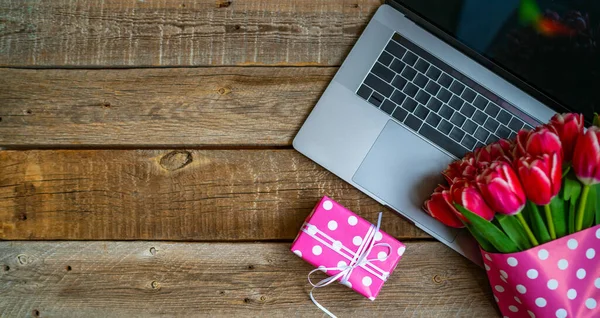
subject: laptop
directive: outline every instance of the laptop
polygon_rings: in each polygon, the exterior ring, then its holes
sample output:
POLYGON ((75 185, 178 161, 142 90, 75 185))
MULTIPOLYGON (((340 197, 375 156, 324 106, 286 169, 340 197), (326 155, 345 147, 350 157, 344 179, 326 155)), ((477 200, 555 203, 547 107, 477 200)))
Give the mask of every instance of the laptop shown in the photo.
POLYGON ((432 218, 422 210, 423 203, 442 180, 441 173, 448 164, 479 147, 503 138, 513 138, 520 129, 529 129, 547 121, 557 112, 583 112, 588 122, 599 109, 600 97, 595 92, 599 86, 600 54, 597 49, 596 36, 599 32, 600 5, 593 1, 473 0, 390 0, 378 9, 294 139, 293 145, 298 151, 387 207, 395 211, 424 231, 481 266, 481 257, 476 244, 467 231, 448 227, 432 218))

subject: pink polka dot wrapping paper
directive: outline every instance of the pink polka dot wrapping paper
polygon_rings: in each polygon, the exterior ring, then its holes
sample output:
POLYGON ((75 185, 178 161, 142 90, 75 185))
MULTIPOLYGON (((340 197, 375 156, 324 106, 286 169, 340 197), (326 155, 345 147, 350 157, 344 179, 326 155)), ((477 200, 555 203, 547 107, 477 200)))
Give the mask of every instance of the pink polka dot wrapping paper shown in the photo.
POLYGON ((600 225, 561 238, 518 253, 502 254, 482 252, 484 264, 496 301, 503 316, 512 318, 529 317, 570 317, 583 318, 600 317, 600 225))
POLYGON ((291 247, 291 251, 315 267, 320 268, 329 276, 337 275, 341 270, 333 269, 325 270, 325 268, 343 268, 351 264, 357 253, 368 245, 368 236, 373 238, 375 245, 366 258, 370 262, 364 262, 353 270, 345 285, 371 300, 375 299, 387 279, 399 262, 405 250, 405 245, 381 230, 373 235, 367 235, 373 228, 372 224, 328 197, 323 197, 307 218, 291 247))

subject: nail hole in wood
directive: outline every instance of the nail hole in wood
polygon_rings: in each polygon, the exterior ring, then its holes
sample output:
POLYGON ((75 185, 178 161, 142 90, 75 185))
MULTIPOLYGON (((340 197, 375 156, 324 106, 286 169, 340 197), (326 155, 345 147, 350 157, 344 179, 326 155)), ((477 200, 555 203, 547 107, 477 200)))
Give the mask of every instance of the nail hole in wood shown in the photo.
POLYGON ((151 255, 156 255, 156 251, 157 252, 155 248, 156 247, 151 247, 150 250, 151 255))
POLYGON ((226 8, 230 6, 232 2, 231 1, 221 0, 217 0, 216 3, 216 7, 219 8, 226 8))
POLYGON ((27 215, 24 213, 22 213, 19 217, 19 219, 23 221, 27 220, 27 215))
POLYGON ((240 25, 236 25, 234 26, 235 30, 239 30, 241 28, 240 25))
POLYGON ((357 3, 355 4, 353 4, 352 7, 355 8, 359 8, 359 4, 357 3))
POLYGON ((104 102, 103 105, 104 108, 110 108, 111 106, 112 105, 108 102, 104 102))
POLYGON ((32 316, 38 317, 40 316, 40 312, 37 310, 33 310, 32 314, 34 315, 32 316))
POLYGON ((32 110, 28 109, 26 110, 26 114, 31 115, 32 114, 32 110))
POLYGON ((67 271, 71 271, 72 269, 73 268, 69 265, 67 265, 66 268, 67 271))
POLYGON ((9 271, 10 269, 11 268, 7 265, 4 266, 4 271, 9 271))
POLYGON ((249 270, 253 270, 255 268, 254 265, 249 265, 248 268, 249 270))
POLYGON ((181 4, 181 7, 184 8, 187 6, 185 4, 181 4))
POLYGON ((2 121, 2 117, 0 117, 0 123, 2 121))
POLYGON ((223 291, 218 291, 219 296, 220 295, 224 295, 226 293, 223 291))
POLYGON ((244 300, 244 303, 250 303, 251 301, 251 299, 249 298, 244 298, 243 302, 244 300))

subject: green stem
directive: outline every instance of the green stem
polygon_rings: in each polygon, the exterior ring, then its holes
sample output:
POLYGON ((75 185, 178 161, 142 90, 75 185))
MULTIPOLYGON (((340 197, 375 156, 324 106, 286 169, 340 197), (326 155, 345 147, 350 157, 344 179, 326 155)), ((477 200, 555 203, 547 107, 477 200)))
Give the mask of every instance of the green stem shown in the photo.
POLYGON ((581 196, 580 203, 577 214, 576 215, 576 224, 575 231, 581 231, 583 226, 583 220, 589 192, 591 187, 588 185, 584 185, 583 188, 581 196))
POLYGON ((552 217, 551 209, 550 204, 546 204, 548 205, 544 205, 544 209, 547 222, 550 235, 552 240, 556 239, 556 234, 554 224, 552 217))
POLYGON ((525 230, 526 233, 533 246, 538 246, 539 244, 537 240, 533 234, 527 223, 523 217, 521 212, 520 212, 516 214, 517 219, 519 220, 525 230))

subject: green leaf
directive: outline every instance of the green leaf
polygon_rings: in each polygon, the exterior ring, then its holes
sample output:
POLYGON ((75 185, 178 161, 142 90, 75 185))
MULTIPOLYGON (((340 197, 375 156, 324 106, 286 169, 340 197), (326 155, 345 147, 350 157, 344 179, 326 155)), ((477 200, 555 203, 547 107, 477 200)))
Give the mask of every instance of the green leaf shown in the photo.
POLYGON ((569 202, 568 222, 568 228, 569 234, 571 234, 575 233, 575 217, 576 213, 577 201, 573 201, 573 200, 569 202))
POLYGON ((552 216, 552 220, 554 224, 554 227, 557 238, 564 237, 567 233, 567 228, 565 208, 565 202, 560 196, 556 196, 550 203, 550 207, 552 216))
POLYGON ((545 222, 540 213, 537 205, 536 205, 530 201, 528 201, 523 212, 529 218, 532 230, 539 243, 542 244, 550 241, 551 239, 550 235, 545 222))
POLYGON ((564 164, 563 167, 562 178, 564 179, 571 170, 571 165, 569 164, 564 164))
POLYGON ((582 185, 580 181, 572 174, 569 174, 565 179, 564 177, 563 192, 563 198, 565 201, 569 200, 573 201, 577 201, 579 198, 581 194, 582 189, 582 185))
POLYGON ((471 212, 456 203, 455 205, 459 212, 465 216, 470 223, 470 225, 478 231, 501 253, 512 253, 520 251, 517 245, 503 232, 497 227, 490 222, 471 212))
POLYGON ((521 250, 525 250, 533 247, 528 238, 525 234, 525 231, 523 227, 516 217, 505 215, 500 214, 495 215, 504 231, 508 236, 521 250))
POLYGON ((491 253, 496 253, 497 251, 487 240, 482 233, 481 233, 475 228, 469 224, 465 222, 465 227, 469 230, 473 237, 474 237, 481 247, 484 250, 491 253))
POLYGON ((590 189, 587 200, 583 222, 583 229, 586 229, 590 227, 594 224, 594 219, 597 212, 596 210, 599 199, 598 196, 599 195, 598 190, 599 187, 597 185, 589 187, 590 189))
POLYGON ((595 113, 595 115, 593 123, 594 126, 600 127, 600 115, 597 113, 595 113))

